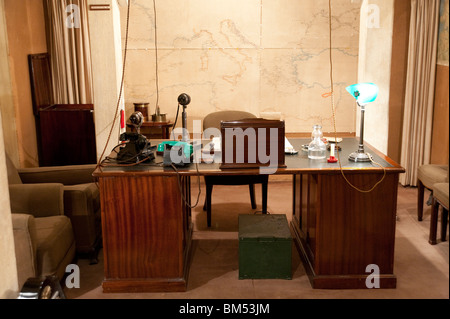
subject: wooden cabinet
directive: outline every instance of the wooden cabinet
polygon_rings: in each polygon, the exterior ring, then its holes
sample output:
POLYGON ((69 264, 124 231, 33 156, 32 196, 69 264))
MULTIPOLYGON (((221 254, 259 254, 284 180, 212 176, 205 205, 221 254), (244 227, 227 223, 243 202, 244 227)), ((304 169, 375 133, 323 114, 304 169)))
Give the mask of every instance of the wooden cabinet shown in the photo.
POLYGON ((96 164, 97 160, 93 105, 53 105, 53 106, 40 110, 36 118, 39 155, 39 162, 40 166, 58 166, 71 165, 96 164))
MULTIPOLYGON (((146 137, 148 139, 170 139, 170 130, 173 126, 173 123, 169 122, 144 122, 141 127, 140 129, 140 133, 146 137)), ((127 131, 131 132, 135 132, 135 128, 131 123, 127 123, 127 131)))
POLYGON ((96 139, 94 119, 94 105, 90 104, 54 104, 53 95, 52 77, 50 65, 50 58, 48 53, 28 55, 33 107, 33 112, 35 117, 37 142, 40 166, 59 166, 70 165, 93 164, 97 163, 96 139))

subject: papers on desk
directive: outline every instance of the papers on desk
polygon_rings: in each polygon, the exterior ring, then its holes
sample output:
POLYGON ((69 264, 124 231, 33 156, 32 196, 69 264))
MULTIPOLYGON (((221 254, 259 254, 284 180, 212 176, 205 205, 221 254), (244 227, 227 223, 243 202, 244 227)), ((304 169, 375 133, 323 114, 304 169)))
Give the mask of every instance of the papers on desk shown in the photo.
POLYGON ((298 153, 298 151, 294 149, 294 148, 287 138, 285 136, 285 152, 286 154, 290 154, 293 155, 298 153))
MULTIPOLYGON (((221 137, 214 137, 212 140, 203 150, 204 153, 217 153, 221 152, 221 141, 222 143, 221 137)), ((294 148, 287 138, 285 136, 285 153, 287 154, 291 154, 293 155, 298 153, 298 151, 294 149, 294 148)))
POLYGON ((324 137, 324 140, 325 138, 328 142, 333 143, 341 143, 343 139, 341 138, 337 138, 337 139, 334 137, 324 137))
POLYGON ((214 137, 212 140, 213 148, 214 152, 220 152, 222 148, 221 145, 222 140, 221 137, 214 137))
POLYGON ((215 137, 210 141, 212 142, 207 143, 202 150, 203 153, 208 154, 217 154, 221 153, 221 137, 215 137))

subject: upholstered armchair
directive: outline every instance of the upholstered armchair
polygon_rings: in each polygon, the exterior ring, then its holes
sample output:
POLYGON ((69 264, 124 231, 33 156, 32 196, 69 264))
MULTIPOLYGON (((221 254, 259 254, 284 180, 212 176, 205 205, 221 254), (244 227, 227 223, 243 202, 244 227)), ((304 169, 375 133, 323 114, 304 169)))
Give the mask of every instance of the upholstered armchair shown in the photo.
POLYGON ((446 236, 448 220, 449 200, 449 187, 448 176, 445 183, 438 183, 433 185, 433 190, 432 209, 430 223, 430 232, 429 243, 433 245, 437 243, 436 236, 437 238, 437 228, 439 211, 439 207, 442 206, 441 223, 441 242, 446 241, 446 236))
POLYGON ((56 276, 60 280, 64 277, 66 266, 74 261, 76 248, 72 225, 69 218, 63 214, 63 185, 51 183, 46 184, 24 185, 10 185, 12 220, 18 278, 20 288, 30 278, 45 276, 56 276))
POLYGON ((28 214, 17 214, 12 214, 13 231, 14 237, 16 261, 18 273, 18 282, 20 288, 30 278, 34 278, 44 276, 56 276, 60 280, 64 277, 66 268, 70 263, 74 262, 75 254, 75 242, 72 227, 69 218, 63 215, 59 215, 36 218, 32 215, 28 214))
POLYGON ((18 169, 14 166, 10 159, 6 156, 12 213, 23 213, 32 214, 37 210, 42 211, 46 211, 47 207, 55 204, 54 202, 46 201, 37 201, 48 185, 55 184, 62 188, 61 195, 61 201, 59 204, 64 215, 70 219, 76 243, 76 250, 78 257, 87 257, 91 259, 91 263, 98 263, 97 256, 102 243, 101 240, 100 197, 98 188, 94 181, 92 174, 95 168, 95 164, 89 165, 82 165, 51 167, 45 167, 18 169), (34 189, 33 193, 26 191, 30 189, 34 189))
POLYGON ((431 195, 428 204, 432 205, 431 204, 433 189, 433 184, 448 182, 448 174, 449 170, 448 165, 427 164, 419 167, 417 171, 418 175, 418 198, 417 205, 418 221, 422 221, 423 215, 424 196, 424 192, 425 188, 431 191, 431 195))

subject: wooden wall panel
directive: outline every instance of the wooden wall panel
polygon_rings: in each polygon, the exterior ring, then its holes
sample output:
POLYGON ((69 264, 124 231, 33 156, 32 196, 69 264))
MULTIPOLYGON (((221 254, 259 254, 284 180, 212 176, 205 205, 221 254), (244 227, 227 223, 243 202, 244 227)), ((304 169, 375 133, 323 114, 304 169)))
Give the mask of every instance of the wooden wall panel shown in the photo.
POLYGON ((431 162, 434 164, 449 164, 449 66, 441 65, 437 64, 436 82, 435 103, 433 127, 432 147, 431 162))

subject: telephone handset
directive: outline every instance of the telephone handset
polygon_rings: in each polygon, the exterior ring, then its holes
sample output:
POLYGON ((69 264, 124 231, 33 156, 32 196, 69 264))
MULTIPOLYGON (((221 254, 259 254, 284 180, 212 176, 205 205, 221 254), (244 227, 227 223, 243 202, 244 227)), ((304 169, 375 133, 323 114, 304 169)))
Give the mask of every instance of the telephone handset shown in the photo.
POLYGON ((152 147, 150 141, 147 140, 146 137, 138 133, 127 133, 129 132, 121 134, 119 140, 125 143, 121 147, 119 152, 117 156, 117 161, 122 164, 129 164, 141 162, 150 162, 155 159, 154 150, 155 147, 152 147))
POLYGON ((117 156, 117 161, 121 164, 130 164, 144 162, 152 162, 155 158, 154 151, 154 147, 151 147, 151 143, 147 139, 146 137, 140 134, 140 128, 143 123, 143 116, 141 112, 134 112, 130 117, 130 121, 135 127, 137 133, 131 133, 127 132, 120 135, 119 140, 123 143, 117 156))

